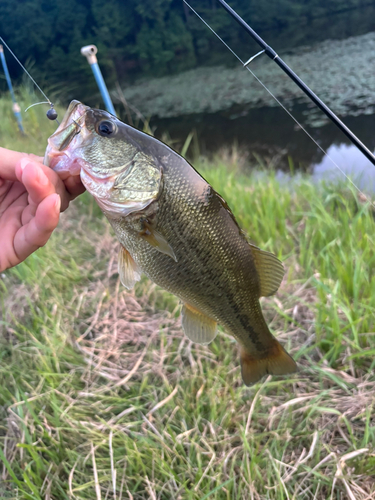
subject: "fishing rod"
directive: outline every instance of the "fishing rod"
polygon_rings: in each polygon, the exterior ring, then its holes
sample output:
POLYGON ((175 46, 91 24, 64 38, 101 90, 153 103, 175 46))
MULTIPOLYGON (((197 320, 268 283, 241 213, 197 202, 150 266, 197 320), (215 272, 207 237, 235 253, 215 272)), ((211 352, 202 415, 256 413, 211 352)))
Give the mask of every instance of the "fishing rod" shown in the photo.
POLYGON ((217 0, 227 12, 236 20, 263 49, 265 54, 273 60, 297 85, 327 116, 351 141, 367 158, 375 166, 375 156, 359 139, 337 116, 298 76, 278 55, 273 48, 268 45, 238 14, 235 10, 228 5, 224 0, 217 0))
MULTIPOLYGON (((226 11, 240 24, 262 49, 262 51, 249 59, 247 62, 242 64, 248 69, 248 65, 260 54, 264 53, 280 67, 297 85, 326 115, 350 140, 365 156, 375 166, 375 156, 360 140, 338 117, 299 77, 278 55, 275 50, 271 47, 244 21, 235 10, 226 3, 225 0, 217 0, 226 11)), ((229 46, 219 37, 231 52, 239 59, 229 46)), ((182 1, 197 14, 185 0, 182 1)), ((211 27, 201 18, 200 19, 213 31, 211 27)))

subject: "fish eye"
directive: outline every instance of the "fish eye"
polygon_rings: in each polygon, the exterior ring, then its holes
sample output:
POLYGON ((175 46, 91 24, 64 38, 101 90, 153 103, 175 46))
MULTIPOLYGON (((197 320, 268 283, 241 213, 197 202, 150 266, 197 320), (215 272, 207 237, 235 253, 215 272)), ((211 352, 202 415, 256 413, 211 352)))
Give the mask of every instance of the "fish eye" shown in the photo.
POLYGON ((107 137, 114 135, 116 133, 117 129, 116 125, 112 122, 107 120, 100 122, 97 128, 97 132, 102 136, 107 137))

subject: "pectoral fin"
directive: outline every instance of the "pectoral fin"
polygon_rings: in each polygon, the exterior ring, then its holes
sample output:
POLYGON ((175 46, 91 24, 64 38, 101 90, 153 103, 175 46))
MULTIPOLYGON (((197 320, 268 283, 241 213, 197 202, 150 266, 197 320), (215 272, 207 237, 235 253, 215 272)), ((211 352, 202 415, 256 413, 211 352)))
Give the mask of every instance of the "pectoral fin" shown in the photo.
POLYGON ((120 277, 121 283, 129 290, 133 288, 136 282, 140 280, 141 274, 140 270, 128 251, 123 247, 120 248, 118 263, 118 270, 120 277))
POLYGON ((199 311, 186 304, 184 304, 181 311, 182 319, 182 325, 185 335, 192 341, 201 344, 209 344, 216 337, 217 331, 217 323, 213 320, 199 311))
POLYGON ((146 222, 143 223, 144 229, 140 234, 140 237, 146 241, 152 246, 160 252, 165 254, 172 258, 176 262, 178 261, 172 248, 163 235, 162 235, 152 227, 152 225, 146 222))
POLYGON ((251 248, 260 282, 260 296, 269 296, 275 294, 279 287, 285 272, 283 265, 274 254, 264 251, 251 244, 251 248))

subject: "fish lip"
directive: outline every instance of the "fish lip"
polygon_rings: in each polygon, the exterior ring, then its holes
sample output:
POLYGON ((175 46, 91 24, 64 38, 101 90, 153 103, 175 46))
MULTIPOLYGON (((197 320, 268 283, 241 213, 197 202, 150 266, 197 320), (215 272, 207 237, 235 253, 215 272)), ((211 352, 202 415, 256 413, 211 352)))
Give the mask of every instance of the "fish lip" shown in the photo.
POLYGON ((47 161, 49 163, 44 162, 45 166, 46 165, 52 169, 58 164, 63 157, 71 158, 70 157, 70 155, 65 151, 66 152, 55 151, 57 150, 52 150, 48 152, 47 161))
POLYGON ((66 151, 62 152, 57 150, 52 146, 48 143, 45 153, 43 164, 52 169, 54 169, 59 162, 63 157, 65 157, 69 158, 70 156, 68 152, 66 151))
MULTIPOLYGON (((57 130, 48 139, 48 143, 44 158, 44 164, 53 169, 59 166, 59 164, 64 157, 68 160, 71 159, 71 154, 69 150, 69 146, 74 138, 84 130, 84 126, 80 124, 83 120, 87 112, 90 108, 78 101, 73 100, 70 104, 57 130), (73 124, 74 122, 80 130, 72 129, 72 132, 62 142, 62 133, 73 124)), ((59 170, 70 170, 70 167, 65 168, 68 161, 63 162, 65 165, 59 170)), ((76 174, 80 172, 75 172, 76 174)))

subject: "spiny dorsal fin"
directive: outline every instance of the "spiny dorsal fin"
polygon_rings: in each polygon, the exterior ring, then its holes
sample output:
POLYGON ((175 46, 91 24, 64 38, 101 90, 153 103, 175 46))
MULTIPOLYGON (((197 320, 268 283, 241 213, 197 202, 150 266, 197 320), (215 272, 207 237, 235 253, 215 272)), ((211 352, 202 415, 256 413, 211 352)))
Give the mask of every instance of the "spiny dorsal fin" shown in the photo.
POLYGON ((250 244, 260 282, 260 296, 269 296, 275 294, 279 287, 285 272, 283 265, 274 254, 264 251, 253 245, 250 244))
POLYGON ((182 321, 182 325, 185 335, 192 341, 201 344, 208 344, 216 338, 217 330, 217 323, 213 320, 199 311, 186 304, 184 304, 181 311, 182 321))
POLYGON ((140 280, 141 274, 140 270, 128 251, 123 247, 121 247, 119 252, 118 265, 118 270, 120 277, 121 283, 129 290, 133 288, 135 283, 140 280))

